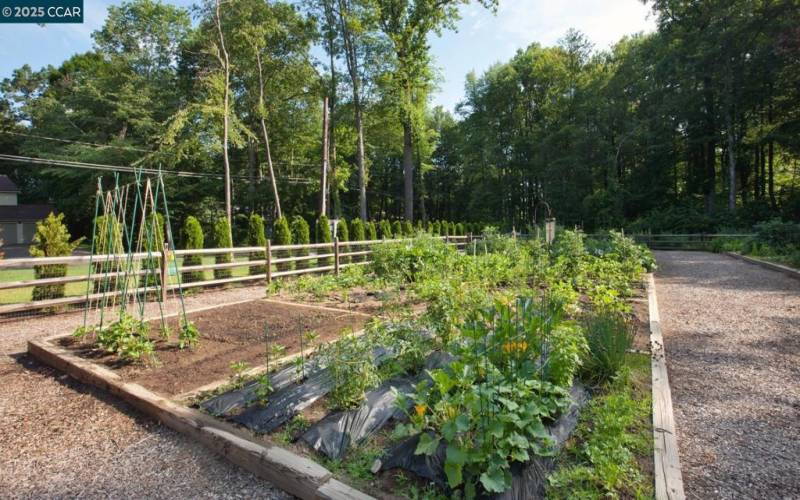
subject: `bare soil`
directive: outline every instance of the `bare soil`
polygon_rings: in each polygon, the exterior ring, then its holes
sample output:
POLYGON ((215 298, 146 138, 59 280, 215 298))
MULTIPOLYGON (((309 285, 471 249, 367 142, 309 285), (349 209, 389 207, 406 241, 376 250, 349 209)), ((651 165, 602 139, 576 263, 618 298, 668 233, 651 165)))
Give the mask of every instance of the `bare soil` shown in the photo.
MULTIPOLYGON (((187 314, 188 318, 200 332, 200 344, 190 349, 179 349, 177 338, 156 341, 155 360, 147 363, 120 363, 118 358, 93 349, 90 338, 80 341, 68 338, 62 340, 62 345, 78 350, 81 354, 114 369, 127 380, 138 383, 151 390, 164 395, 177 395, 231 375, 231 363, 243 362, 251 366, 263 364, 265 349, 265 327, 268 331, 270 343, 285 345, 284 355, 300 352, 301 348, 311 349, 302 336, 310 332, 317 333, 316 346, 337 339, 343 331, 361 329, 369 318, 363 315, 304 306, 283 304, 264 300, 255 300, 248 302, 187 314)), ((166 320, 171 332, 178 332, 178 316, 166 320)), ((159 321, 151 321, 151 337, 156 337, 161 326, 159 321)))

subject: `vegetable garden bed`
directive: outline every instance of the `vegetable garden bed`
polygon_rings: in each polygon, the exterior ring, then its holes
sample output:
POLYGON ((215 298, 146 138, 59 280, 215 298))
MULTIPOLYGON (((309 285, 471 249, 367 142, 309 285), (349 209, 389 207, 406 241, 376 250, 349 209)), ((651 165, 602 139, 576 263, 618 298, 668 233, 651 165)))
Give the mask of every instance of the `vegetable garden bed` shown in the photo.
MULTIPOLYGON (((594 257, 586 253, 580 236, 548 251, 536 243, 521 245, 507 238, 490 237, 482 252, 464 256, 435 241, 405 242, 377 253, 371 274, 359 270, 335 279, 321 277, 284 286, 283 295, 314 295, 323 303, 347 302, 354 296, 386 290, 381 311, 393 304, 396 310, 358 332, 336 338, 343 327, 352 332, 367 321, 365 316, 342 310, 306 307, 307 315, 291 316, 300 307, 262 300, 204 312, 191 319, 202 333, 200 345, 186 351, 167 341, 157 347, 158 366, 120 365, 111 357, 90 358, 97 352, 62 339, 30 345, 32 353, 84 380, 108 388, 172 427, 195 436, 211 448, 301 497, 352 498, 360 494, 344 486, 344 482, 378 497, 464 497, 527 498, 560 495, 582 481, 587 494, 652 495, 652 449, 644 445, 653 431, 642 423, 641 406, 631 409, 631 419, 603 431, 624 452, 608 458, 579 452, 592 436, 592 428, 631 400, 631 394, 647 394, 636 352, 647 346, 648 333, 640 263, 624 256, 594 257), (627 459, 614 479, 595 469, 622 456, 627 459), (318 333, 311 346, 307 333, 312 327, 318 333), (266 359, 263 368, 245 369, 266 359), (285 355, 301 351, 290 363, 285 355), (608 284, 596 282, 608 273, 608 284), (264 325, 274 338, 264 338, 264 325), (273 346, 284 345, 279 357, 273 346), (288 470, 294 481, 281 477, 288 470)), ((620 240, 621 250, 633 251, 627 242, 620 240)))

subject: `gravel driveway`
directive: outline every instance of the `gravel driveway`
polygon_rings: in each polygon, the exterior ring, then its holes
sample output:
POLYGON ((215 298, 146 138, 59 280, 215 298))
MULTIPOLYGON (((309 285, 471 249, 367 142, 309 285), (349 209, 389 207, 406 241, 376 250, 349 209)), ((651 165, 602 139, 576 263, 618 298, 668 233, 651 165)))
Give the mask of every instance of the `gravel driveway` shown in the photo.
POLYGON ((656 274, 656 285, 664 335, 685 487, 688 498, 800 498, 800 281, 766 269, 721 255, 696 252, 656 252, 659 268, 656 274))
MULTIPOLYGON (((254 498, 291 498, 270 484, 218 457, 187 438, 149 419, 117 399, 76 381, 34 360, 25 354, 27 340, 74 330, 82 321, 81 314, 70 314, 0 324, 0 498, 254 498)), ((200 294, 187 299, 187 309, 264 296, 264 287, 248 287, 200 294)))

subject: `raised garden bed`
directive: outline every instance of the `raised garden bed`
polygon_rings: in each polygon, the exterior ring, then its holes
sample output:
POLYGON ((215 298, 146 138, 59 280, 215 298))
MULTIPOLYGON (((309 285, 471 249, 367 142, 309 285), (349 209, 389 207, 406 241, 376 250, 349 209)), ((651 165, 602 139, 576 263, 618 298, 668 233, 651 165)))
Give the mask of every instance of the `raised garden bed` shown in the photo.
MULTIPOLYGON (((342 331, 360 331, 371 316, 358 312, 265 300, 256 300, 189 313, 187 317, 202 333, 202 341, 193 349, 179 350, 177 338, 155 341, 154 361, 147 363, 120 363, 116 357, 94 348, 90 338, 78 339, 67 337, 60 340, 61 345, 114 370, 125 380, 138 383, 149 389, 168 396, 182 394, 231 375, 231 363, 255 366, 262 364, 265 350, 265 327, 269 333, 270 342, 284 346, 283 356, 299 353, 304 334, 316 333, 316 343, 327 343, 340 337, 342 331)), ((153 319, 150 323, 151 336, 157 339, 161 321, 153 319)), ((179 316, 167 318, 169 329, 174 332, 178 330, 179 316)))
MULTIPOLYGON (((217 452, 303 498, 355 498, 362 494, 343 485, 348 483, 375 497, 439 497, 457 494, 512 498, 538 498, 550 487, 547 477, 555 470, 569 489, 570 474, 559 474, 563 468, 586 467, 579 453, 573 462, 561 459, 561 450, 579 448, 593 422, 584 422, 581 411, 588 403, 598 420, 610 410, 593 400, 620 389, 629 395, 628 379, 608 386, 621 365, 601 374, 596 339, 628 339, 616 346, 618 358, 643 355, 648 345, 647 301, 633 280, 619 287, 629 299, 627 306, 605 287, 592 284, 593 276, 613 272, 615 281, 624 276, 596 258, 582 257, 589 266, 577 290, 536 286, 542 275, 516 277, 511 268, 517 261, 500 252, 475 259, 476 264, 501 273, 488 275, 469 260, 436 248, 419 250, 412 247, 401 251, 429 252, 495 298, 488 300, 450 278, 416 282, 418 255, 408 260, 413 265, 401 273, 413 294, 400 300, 388 294, 381 302, 402 303, 404 311, 360 331, 367 319, 349 299, 376 293, 358 289, 362 283, 327 291, 321 303, 347 303, 348 310, 257 301, 189 315, 203 335, 199 347, 181 350, 172 341, 157 342, 158 365, 123 365, 89 347, 60 338, 30 344, 31 353, 81 379, 112 391, 168 425, 193 436, 217 452), (287 346, 282 359, 263 367, 265 324, 273 342, 287 346), (313 355, 301 348, 301 339, 310 330, 318 334, 313 355), (244 362, 255 368, 231 373, 231 365, 244 362), (606 327, 611 337, 583 332, 606 327), (356 333, 339 339, 342 328, 356 333), (427 309, 419 319, 420 306, 427 309)), ((652 461, 633 466, 638 493, 650 493, 652 461)), ((636 425, 618 432, 643 432, 640 413, 636 425)), ((641 394, 642 372, 632 378, 641 394)), ((615 491, 626 493, 625 485, 614 484, 615 491)), ((563 260, 559 272, 572 272, 563 260)), ((406 294, 403 284, 392 289, 406 294)), ((626 363, 638 370, 642 363, 626 363)))

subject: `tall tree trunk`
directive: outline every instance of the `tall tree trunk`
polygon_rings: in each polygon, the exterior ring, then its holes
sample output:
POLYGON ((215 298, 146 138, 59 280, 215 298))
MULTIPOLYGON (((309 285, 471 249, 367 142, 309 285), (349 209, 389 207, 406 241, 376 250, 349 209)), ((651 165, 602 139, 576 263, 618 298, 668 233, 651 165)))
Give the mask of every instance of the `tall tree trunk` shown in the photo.
MULTIPOLYGON (((329 201, 332 208, 331 210, 336 219, 341 218, 341 206, 339 192, 336 182, 336 165, 337 161, 336 140, 336 118, 337 90, 337 77, 334 58, 334 54, 331 50, 330 57, 331 79, 329 93, 330 110, 329 123, 329 167, 330 169, 328 182, 329 196, 329 201)), ((330 40, 331 47, 334 42, 330 40)))
POLYGON ((351 83, 354 112, 354 120, 357 136, 357 143, 356 160, 359 178, 359 216, 363 221, 367 221, 366 180, 365 149, 364 145, 363 112, 361 96, 361 83, 358 68, 358 56, 355 36, 347 20, 349 9, 343 0, 339 0, 339 17, 346 62, 351 83))
POLYGON ((323 109, 322 144, 322 160, 320 184, 320 197, 319 212, 320 216, 327 215, 327 179, 329 155, 328 133, 329 119, 328 98, 327 95, 324 99, 323 109))
POLYGON ((768 144, 768 180, 767 178, 769 201, 770 199, 770 205, 773 210, 777 209, 777 205, 774 187, 774 142, 771 138, 768 144))
POLYGON ((221 14, 220 12, 221 0, 216 0, 215 8, 216 24, 219 40, 219 51, 218 58, 222 66, 224 74, 223 107, 223 150, 224 172, 225 206, 229 229, 232 228, 232 215, 231 182, 228 141, 229 139, 229 116, 230 82, 230 68, 229 55, 226 48, 221 23, 221 14))
POLYGON ((731 212, 735 211, 736 207, 736 140, 733 122, 730 110, 727 110, 726 116, 727 134, 727 147, 728 153, 727 157, 728 163, 728 180, 729 184, 728 189, 728 210, 731 212))
POLYGON ((259 115, 261 128, 265 146, 265 151, 270 178, 275 204, 276 218, 280 218, 282 214, 279 195, 274 170, 271 154, 269 136, 264 116, 266 112, 264 100, 264 86, 261 56, 256 49, 256 59, 259 78, 259 115))
POLYGON ((403 162, 404 184, 404 218, 412 223, 414 210, 413 204, 414 200, 414 190, 413 186, 414 176, 413 151, 413 143, 412 126, 409 118, 407 116, 403 121, 403 162))

